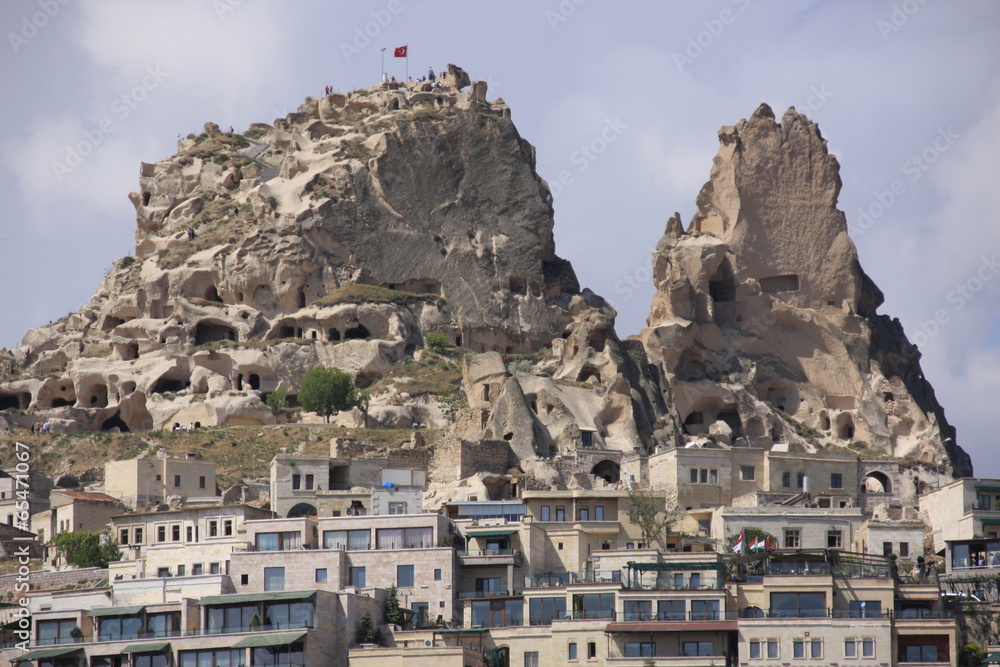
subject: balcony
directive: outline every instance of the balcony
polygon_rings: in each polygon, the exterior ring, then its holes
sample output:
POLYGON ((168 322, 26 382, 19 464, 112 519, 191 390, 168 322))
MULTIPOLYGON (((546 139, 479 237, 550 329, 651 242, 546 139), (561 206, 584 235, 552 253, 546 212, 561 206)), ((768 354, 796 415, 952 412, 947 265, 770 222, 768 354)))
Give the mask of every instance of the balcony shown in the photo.
POLYGON ((461 550, 456 552, 461 566, 519 566, 523 563, 522 551, 511 549, 485 549, 481 550, 461 550))
POLYGON ((525 588, 537 588, 560 587, 578 584, 603 584, 612 583, 620 585, 622 580, 620 570, 612 571, 596 571, 574 572, 529 575, 525 577, 525 588))
POLYGON ((692 611, 680 612, 656 611, 640 612, 616 612, 613 616, 613 621, 619 623, 648 623, 704 621, 735 621, 740 617, 737 611, 692 611))
POLYGON ((646 657, 626 657, 612 653, 604 663, 609 666, 620 667, 644 667, 652 659, 657 667, 715 667, 726 664, 726 656, 722 654, 707 656, 670 656, 658 655, 646 657))
POLYGON ((523 594, 519 591, 497 590, 495 591, 463 591, 458 593, 458 599, 485 599, 494 598, 519 597, 523 594))

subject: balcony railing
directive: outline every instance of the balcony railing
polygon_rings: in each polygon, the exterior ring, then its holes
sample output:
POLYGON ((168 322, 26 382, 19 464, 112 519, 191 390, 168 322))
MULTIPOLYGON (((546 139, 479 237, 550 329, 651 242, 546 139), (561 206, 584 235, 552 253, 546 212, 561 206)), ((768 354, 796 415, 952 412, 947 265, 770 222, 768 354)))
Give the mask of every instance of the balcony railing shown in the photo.
POLYGON ((49 646, 54 645, 130 641, 143 641, 153 639, 224 634, 241 634, 259 632, 266 632, 295 629, 312 629, 312 622, 261 624, 254 626, 225 626, 221 628, 200 628, 183 630, 159 631, 147 631, 121 634, 117 633, 107 633, 95 635, 90 635, 37 638, 33 644, 40 646, 49 646))
POLYGON ((683 612, 657 611, 639 612, 618 612, 614 614, 614 621, 627 623, 640 622, 664 622, 675 621, 679 622, 696 621, 730 621, 739 619, 738 611, 689 611, 683 612))
POLYGON ((521 595, 521 592, 513 592, 506 590, 498 590, 494 591, 464 591, 458 593, 458 599, 477 599, 500 597, 516 597, 521 595))
POLYGON ((645 582, 635 583, 626 581, 624 587, 629 590, 688 591, 704 591, 719 590, 725 587, 721 580, 717 580, 710 583, 691 584, 690 582, 678 586, 669 581, 657 582, 645 582))
POLYGON ((495 557, 504 556, 509 557, 511 556, 518 557, 522 554, 519 550, 509 549, 487 549, 483 550, 460 550, 456 552, 459 557, 495 557))
POLYGON ((525 588, 558 587, 575 584, 600 583, 621 583, 621 571, 616 570, 612 571, 596 571, 574 572, 530 575, 525 577, 525 588))

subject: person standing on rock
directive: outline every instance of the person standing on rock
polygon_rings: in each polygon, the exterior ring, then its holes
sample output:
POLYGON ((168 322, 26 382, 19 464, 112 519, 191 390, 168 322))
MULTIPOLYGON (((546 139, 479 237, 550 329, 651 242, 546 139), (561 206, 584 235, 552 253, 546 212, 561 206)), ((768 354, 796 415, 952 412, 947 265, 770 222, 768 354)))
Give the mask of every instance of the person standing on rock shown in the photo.
POLYGON ((428 80, 430 81, 434 81, 435 79, 435 73, 432 67, 430 68, 429 69, 428 76, 428 80))

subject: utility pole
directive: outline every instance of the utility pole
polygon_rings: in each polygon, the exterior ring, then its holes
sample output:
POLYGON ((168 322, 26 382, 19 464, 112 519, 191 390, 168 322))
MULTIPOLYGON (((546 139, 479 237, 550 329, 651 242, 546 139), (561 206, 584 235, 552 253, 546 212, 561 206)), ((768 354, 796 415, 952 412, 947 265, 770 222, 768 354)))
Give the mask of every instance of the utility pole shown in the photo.
POLYGON ((381 73, 380 82, 386 82, 386 75, 384 67, 384 56, 386 49, 384 46, 381 50, 381 73))

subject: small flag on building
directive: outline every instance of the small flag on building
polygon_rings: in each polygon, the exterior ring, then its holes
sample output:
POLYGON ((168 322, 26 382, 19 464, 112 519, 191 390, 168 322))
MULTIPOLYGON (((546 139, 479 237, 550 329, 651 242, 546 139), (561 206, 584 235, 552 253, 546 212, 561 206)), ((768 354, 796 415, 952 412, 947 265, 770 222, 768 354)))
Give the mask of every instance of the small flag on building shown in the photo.
POLYGON ((401 58, 406 58, 407 56, 408 44, 403 46, 397 47, 394 50, 394 57, 401 58))
POLYGON ((745 546, 745 538, 744 533, 741 532, 740 536, 734 545, 732 549, 734 553, 743 553, 745 546))

